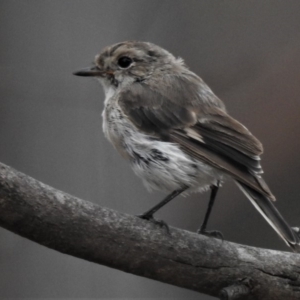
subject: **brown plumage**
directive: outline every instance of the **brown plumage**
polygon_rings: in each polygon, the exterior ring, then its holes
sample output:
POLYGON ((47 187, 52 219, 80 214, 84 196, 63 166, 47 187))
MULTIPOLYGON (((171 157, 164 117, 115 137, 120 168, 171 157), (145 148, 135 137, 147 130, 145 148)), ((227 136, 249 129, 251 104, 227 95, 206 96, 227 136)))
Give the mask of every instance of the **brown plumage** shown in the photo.
POLYGON ((259 157, 263 151, 262 144, 252 135, 248 129, 228 114, 223 103, 199 77, 187 68, 181 59, 177 59, 167 51, 151 43, 139 42, 123 42, 104 49, 96 58, 96 65, 89 70, 79 71, 76 75, 97 77, 103 85, 106 94, 103 129, 107 137, 123 155, 129 159, 135 172, 141 177, 146 185, 152 188, 167 190, 180 190, 177 194, 185 190, 202 190, 227 177, 232 177, 240 188, 285 242, 294 249, 298 247, 299 239, 271 202, 276 199, 261 176, 262 170, 259 157))

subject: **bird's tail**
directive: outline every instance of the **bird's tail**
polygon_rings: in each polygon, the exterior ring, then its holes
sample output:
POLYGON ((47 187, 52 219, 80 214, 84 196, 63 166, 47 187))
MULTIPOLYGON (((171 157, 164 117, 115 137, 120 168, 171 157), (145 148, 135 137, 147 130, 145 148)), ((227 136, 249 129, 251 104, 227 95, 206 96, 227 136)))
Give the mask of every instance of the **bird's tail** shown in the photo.
POLYGON ((300 252, 300 242, 299 238, 294 230, 289 226, 276 208, 268 197, 256 191, 250 187, 239 181, 235 181, 238 186, 248 198, 254 206, 262 215, 266 220, 278 234, 285 242, 289 246, 293 249, 294 252, 300 252))

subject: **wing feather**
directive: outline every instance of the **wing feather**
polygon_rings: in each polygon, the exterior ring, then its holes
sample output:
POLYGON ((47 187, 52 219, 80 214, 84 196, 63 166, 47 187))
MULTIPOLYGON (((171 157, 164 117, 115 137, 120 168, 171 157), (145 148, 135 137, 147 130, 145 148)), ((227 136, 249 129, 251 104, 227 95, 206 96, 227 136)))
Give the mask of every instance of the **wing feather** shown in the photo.
MULTIPOLYGON (((189 81, 185 96, 181 90, 185 88, 184 82, 161 85, 165 87, 157 91, 151 83, 138 82, 128 86, 120 95, 118 102, 120 107, 131 122, 135 124, 141 131, 165 139, 167 135, 169 140, 179 144, 183 150, 193 157, 200 160, 221 170, 255 190, 267 196, 271 199, 275 199, 270 190, 259 175, 263 172, 260 163, 259 156, 263 151, 261 143, 250 133, 248 129, 227 114, 219 99, 215 101, 209 102, 205 98, 201 98, 201 94, 196 93, 196 86, 192 86, 189 81), (184 96, 190 97, 185 99, 184 96)), ((177 77, 172 80, 178 80, 177 77)))
POLYGON ((259 175, 255 176, 250 173, 245 167, 238 163, 236 163, 225 156, 221 155, 217 152, 208 148, 204 143, 200 143, 196 141, 181 133, 175 132, 170 133, 170 141, 181 145, 182 149, 186 152, 193 157, 210 165, 218 169, 231 176, 235 179, 249 186, 256 191, 266 196, 275 201, 275 199, 267 185, 264 181, 259 175))

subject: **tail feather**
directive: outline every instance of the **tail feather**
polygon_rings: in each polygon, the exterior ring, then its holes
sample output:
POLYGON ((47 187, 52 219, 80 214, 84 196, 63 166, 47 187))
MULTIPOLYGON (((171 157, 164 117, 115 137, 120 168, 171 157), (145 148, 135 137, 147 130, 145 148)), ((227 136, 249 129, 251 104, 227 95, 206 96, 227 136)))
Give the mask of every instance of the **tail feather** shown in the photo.
POLYGON ((299 238, 293 229, 288 225, 274 205, 272 201, 266 196, 256 191, 243 183, 239 181, 235 181, 238 186, 244 193, 255 207, 278 234, 285 242, 289 246, 296 252, 300 252, 300 242, 299 238))

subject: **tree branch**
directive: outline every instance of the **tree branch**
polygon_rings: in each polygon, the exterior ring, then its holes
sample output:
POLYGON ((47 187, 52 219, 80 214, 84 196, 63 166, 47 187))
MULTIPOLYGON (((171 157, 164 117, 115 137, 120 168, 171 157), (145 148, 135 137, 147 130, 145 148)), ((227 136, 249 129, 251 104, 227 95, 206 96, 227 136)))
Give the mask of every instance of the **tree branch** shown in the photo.
POLYGON ((13 232, 45 246, 70 255, 127 272, 225 299, 262 299, 267 300, 300 299, 300 255, 291 253, 249 247, 215 239, 171 227, 168 235, 164 229, 150 222, 84 201, 57 190, 40 182, 5 165, 0 163, 0 225, 13 232))

